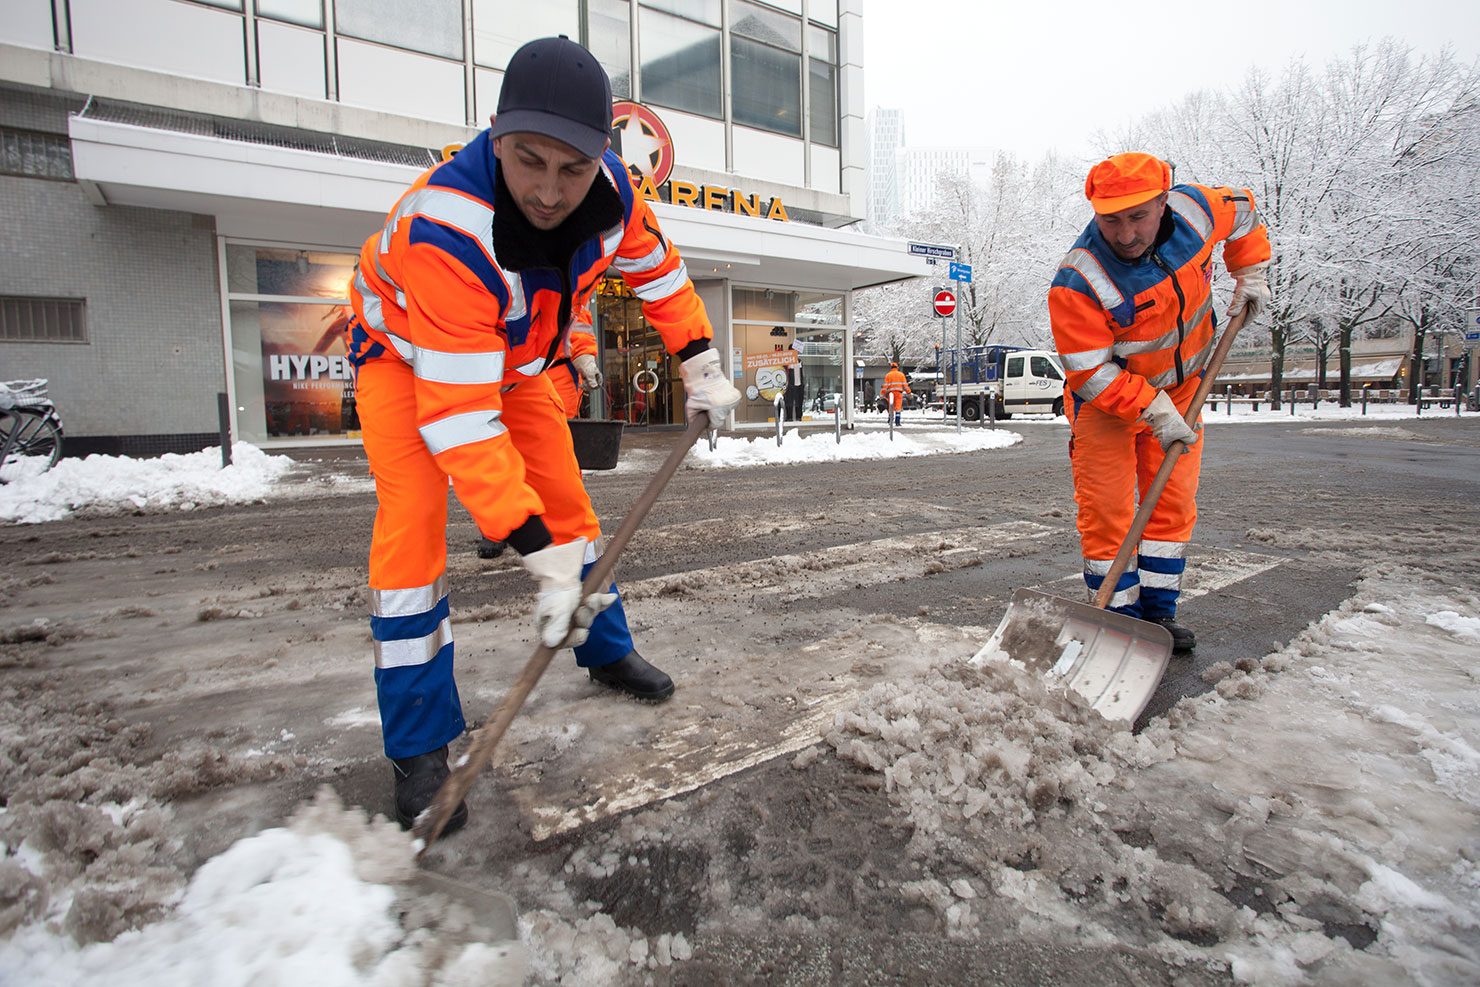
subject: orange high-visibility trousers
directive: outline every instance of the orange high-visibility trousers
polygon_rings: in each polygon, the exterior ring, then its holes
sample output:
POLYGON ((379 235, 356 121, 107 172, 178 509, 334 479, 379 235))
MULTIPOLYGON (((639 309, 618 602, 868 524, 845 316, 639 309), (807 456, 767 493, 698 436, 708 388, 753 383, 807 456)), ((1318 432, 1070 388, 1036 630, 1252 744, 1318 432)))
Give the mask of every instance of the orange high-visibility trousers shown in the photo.
MULTIPOLYGON (((436 463, 417 430, 413 372, 409 365, 395 358, 368 359, 358 370, 356 391, 364 444, 379 503, 373 533, 368 576, 373 600, 371 628, 376 660, 375 677, 386 755, 395 759, 438 749, 460 735, 465 727, 453 673, 454 652, 445 566, 448 476, 436 463)), ((525 478, 542 502, 541 515, 556 545, 584 536, 594 545, 587 553, 587 569, 594 560, 600 526, 583 486, 566 417, 547 375, 525 378, 503 394, 501 421, 523 460, 525 478)), ((587 642, 575 650, 578 665, 593 666, 619 660, 633 649, 620 599, 595 619, 587 642)), ((509 532, 489 532, 482 534, 502 541, 509 532)))
MULTIPOLYGON (((1148 425, 1109 414, 1068 394, 1066 403, 1071 425, 1070 454, 1086 585, 1093 600, 1129 530, 1138 507, 1138 491, 1146 491, 1166 457, 1148 425)), ((1196 522, 1196 499, 1204 438, 1182 453, 1149 519, 1137 550, 1110 599, 1109 609, 1140 617, 1174 617, 1185 566, 1185 550, 1196 522)), ((1166 391, 1178 408, 1186 413, 1200 381, 1194 377, 1166 391)))
POLYGON ((556 361, 544 374, 551 379, 559 402, 567 418, 574 418, 579 414, 582 395, 582 389, 580 383, 580 374, 569 359, 556 361))

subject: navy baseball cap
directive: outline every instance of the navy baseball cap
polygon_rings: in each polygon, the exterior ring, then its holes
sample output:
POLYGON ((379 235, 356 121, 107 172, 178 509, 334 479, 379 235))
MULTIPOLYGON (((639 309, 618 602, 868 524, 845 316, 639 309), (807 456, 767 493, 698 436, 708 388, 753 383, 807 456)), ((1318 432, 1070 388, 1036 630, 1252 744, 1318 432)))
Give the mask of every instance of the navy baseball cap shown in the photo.
POLYGON ((561 141, 590 158, 600 158, 610 138, 612 124, 611 85, 605 70, 589 51, 564 35, 530 41, 513 53, 506 70, 491 131, 492 138, 514 133, 536 133, 561 141))

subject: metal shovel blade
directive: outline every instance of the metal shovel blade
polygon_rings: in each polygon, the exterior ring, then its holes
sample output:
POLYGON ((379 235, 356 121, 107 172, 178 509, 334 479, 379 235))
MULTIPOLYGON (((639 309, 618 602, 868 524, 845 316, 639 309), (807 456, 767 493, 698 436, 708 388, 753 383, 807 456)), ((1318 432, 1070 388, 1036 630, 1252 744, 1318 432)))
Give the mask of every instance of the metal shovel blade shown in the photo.
POLYGON ((410 879, 408 888, 413 898, 404 905, 410 925, 434 927, 439 936, 467 942, 491 943, 518 939, 518 913, 513 899, 505 894, 480 888, 429 870, 419 869, 410 879))
POLYGON ((1076 692, 1106 719, 1131 725, 1148 704, 1164 672, 1172 652, 1172 637, 1164 627, 1090 605, 1027 589, 1017 590, 1001 622, 982 649, 970 660, 972 664, 1013 659, 1042 674, 1051 682, 1076 692))

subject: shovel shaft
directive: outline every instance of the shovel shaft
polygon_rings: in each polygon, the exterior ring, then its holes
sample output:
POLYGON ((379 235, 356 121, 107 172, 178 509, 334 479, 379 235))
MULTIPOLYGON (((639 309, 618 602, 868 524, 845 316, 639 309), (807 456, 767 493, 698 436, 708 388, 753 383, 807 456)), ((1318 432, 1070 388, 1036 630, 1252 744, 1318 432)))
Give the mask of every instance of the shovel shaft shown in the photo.
MULTIPOLYGON (((1160 468, 1147 489, 1142 492, 1141 501, 1130 528, 1096 595, 1095 606, 1100 609, 1106 609, 1121 575, 1126 571, 1130 559, 1169 480, 1176 463, 1188 448, 1185 442, 1175 441, 1167 451, 1160 468)), ((1204 372, 1185 415, 1187 426, 1194 428, 1217 375, 1237 333, 1243 326, 1247 312, 1247 307, 1230 320, 1204 372)))
MULTIPOLYGON (((498 743, 558 650, 540 643, 518 678, 488 720, 477 732, 468 750, 439 789, 431 806, 416 820, 415 833, 423 842, 418 858, 433 844, 480 772, 489 762, 498 743)), ((700 434, 708 428, 707 416, 696 416, 643 492, 583 581, 582 597, 602 591, 608 585, 618 557, 657 499, 700 434)))

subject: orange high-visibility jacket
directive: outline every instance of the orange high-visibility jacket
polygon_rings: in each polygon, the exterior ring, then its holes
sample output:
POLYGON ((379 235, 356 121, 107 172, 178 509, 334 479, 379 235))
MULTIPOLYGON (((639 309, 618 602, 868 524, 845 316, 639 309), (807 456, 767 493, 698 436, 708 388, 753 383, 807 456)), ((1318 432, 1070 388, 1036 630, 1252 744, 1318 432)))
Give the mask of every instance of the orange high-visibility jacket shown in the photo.
POLYGON ((580 375, 573 362, 574 358, 584 354, 597 358, 597 346, 589 310, 579 309, 571 326, 569 337, 570 356, 558 358, 546 372, 551 379, 568 418, 573 418, 579 413, 582 389, 580 375))
POLYGON ((677 250, 662 234, 647 202, 635 192, 624 162, 608 149, 587 198, 557 230, 545 235, 532 230, 511 201, 498 173, 490 135, 486 129, 453 157, 421 175, 362 249, 351 293, 356 315, 350 330, 350 360, 401 359, 414 368, 418 431, 440 467, 451 477, 459 498, 485 532, 511 531, 540 510, 540 499, 524 480, 523 464, 501 421, 501 391, 544 372, 557 357, 569 354, 567 328, 609 266, 620 274, 642 302, 644 317, 659 331, 670 354, 712 337, 712 329, 677 250), (553 265, 546 253, 572 251, 570 265, 553 265))
POLYGON ((1268 260, 1272 254, 1267 234, 1249 190, 1184 184, 1170 189, 1166 213, 1155 246, 1132 263, 1119 260, 1091 221, 1062 262, 1048 294, 1053 336, 1067 373, 1067 388, 1075 397, 1117 417, 1133 421, 1148 407, 1158 390, 1173 387, 1200 373, 1212 354, 1216 324, 1211 295, 1213 245, 1224 240, 1223 261, 1230 271, 1268 260))
POLYGON ((897 411, 901 406, 904 394, 913 392, 908 385, 906 375, 896 367, 890 370, 885 376, 881 391, 888 401, 889 405, 897 411))

